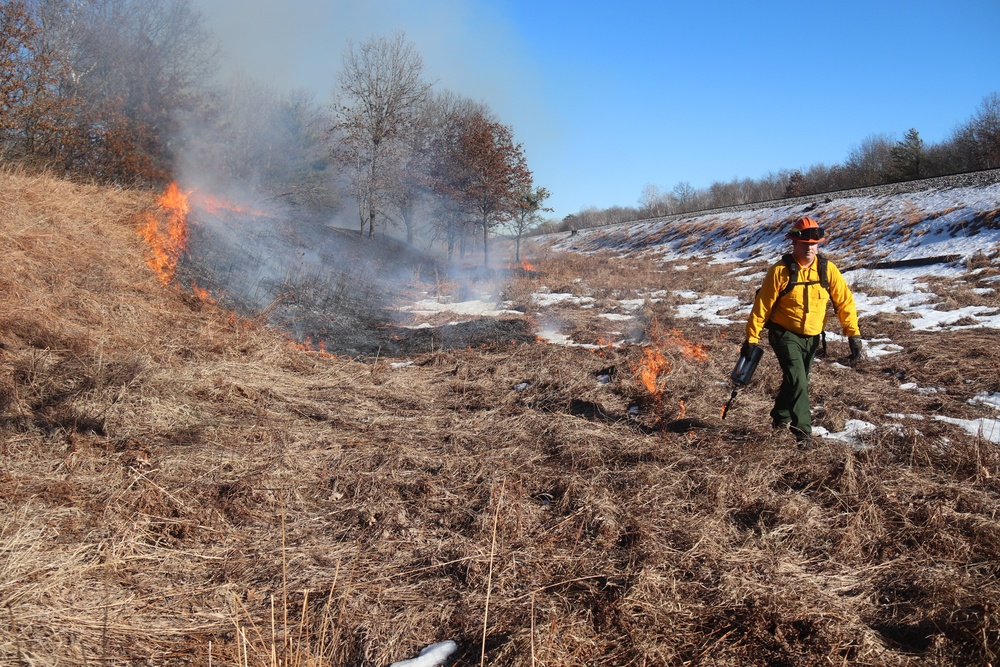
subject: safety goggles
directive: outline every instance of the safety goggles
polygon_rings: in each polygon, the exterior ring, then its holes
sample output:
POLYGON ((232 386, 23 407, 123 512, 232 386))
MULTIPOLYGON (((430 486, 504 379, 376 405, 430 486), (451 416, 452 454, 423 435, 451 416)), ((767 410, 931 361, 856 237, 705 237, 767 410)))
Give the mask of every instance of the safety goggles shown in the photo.
POLYGON ((788 237, 796 240, 807 241, 818 241, 823 239, 825 235, 822 227, 814 227, 810 228, 793 230, 788 233, 788 237))

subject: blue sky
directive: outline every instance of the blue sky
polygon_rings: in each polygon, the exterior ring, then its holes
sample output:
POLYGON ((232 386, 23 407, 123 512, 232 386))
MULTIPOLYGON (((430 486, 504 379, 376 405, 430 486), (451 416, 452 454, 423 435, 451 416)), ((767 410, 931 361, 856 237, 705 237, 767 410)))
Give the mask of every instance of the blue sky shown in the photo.
POLYGON ((560 218, 588 207, 635 206, 648 183, 666 192, 682 181, 699 188, 735 178, 758 178, 770 172, 844 162, 851 149, 876 132, 899 138, 913 126, 927 143, 939 142, 975 113, 985 96, 1000 91, 1000 0, 880 0, 813 3, 786 1, 616 2, 521 0, 194 0, 221 41, 228 67, 283 87, 310 89, 322 103, 330 100, 346 43, 402 30, 424 58, 426 76, 437 86, 488 104, 522 144, 537 184, 552 191, 550 217, 560 218))

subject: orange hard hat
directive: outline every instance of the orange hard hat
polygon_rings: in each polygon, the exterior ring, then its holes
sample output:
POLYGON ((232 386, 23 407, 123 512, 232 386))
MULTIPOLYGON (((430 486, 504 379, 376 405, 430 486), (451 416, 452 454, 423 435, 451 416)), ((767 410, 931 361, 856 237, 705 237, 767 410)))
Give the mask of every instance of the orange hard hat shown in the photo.
POLYGON ((786 238, 801 241, 808 243, 818 243, 826 237, 823 229, 812 217, 802 217, 796 221, 791 230, 786 234, 786 238))

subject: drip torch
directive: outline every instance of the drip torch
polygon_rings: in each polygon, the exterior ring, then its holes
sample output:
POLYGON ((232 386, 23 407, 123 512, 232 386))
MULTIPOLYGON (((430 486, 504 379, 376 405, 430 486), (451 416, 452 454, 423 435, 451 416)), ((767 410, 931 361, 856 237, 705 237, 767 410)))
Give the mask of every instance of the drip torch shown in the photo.
POLYGON ((763 349, 759 345, 743 343, 739 357, 730 375, 733 386, 731 396, 721 412, 721 418, 725 419, 741 388, 749 384, 763 354, 763 349))

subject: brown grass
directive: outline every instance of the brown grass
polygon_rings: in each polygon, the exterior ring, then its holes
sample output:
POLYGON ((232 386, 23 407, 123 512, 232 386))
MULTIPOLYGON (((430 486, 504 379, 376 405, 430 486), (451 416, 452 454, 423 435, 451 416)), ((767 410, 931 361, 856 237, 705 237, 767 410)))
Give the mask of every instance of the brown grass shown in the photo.
MULTIPOLYGON (((150 196, 10 174, 0 176, 0 295, 0 662, 15 665, 387 665, 444 638, 458 641, 457 665, 986 665, 1000 650, 998 448, 930 417, 983 415, 966 400, 980 391, 996 391, 996 337, 982 330, 930 335, 894 327, 891 335, 906 351, 868 362, 858 371, 822 362, 813 374, 817 423, 835 431, 854 417, 879 425, 860 448, 830 440, 807 452, 767 428, 766 413, 779 377, 768 359, 723 422, 718 418, 742 326, 703 326, 673 317, 674 296, 642 307, 631 343, 596 351, 537 343, 416 354, 408 367, 302 353, 279 333, 160 284, 143 263, 136 216, 153 205, 150 196), (641 387, 634 372, 653 327, 674 328, 709 354, 702 362, 671 347, 659 402, 641 387), (921 395, 897 389, 904 379, 941 390, 921 395), (889 418, 885 413, 924 414, 925 420, 889 418)), ((646 261, 598 257, 530 257, 552 290, 574 285, 605 298, 633 298, 655 290, 706 289, 712 293, 752 293, 752 287, 705 265, 678 271, 646 261)), ((601 324, 591 317, 572 326, 597 338, 601 324)))

